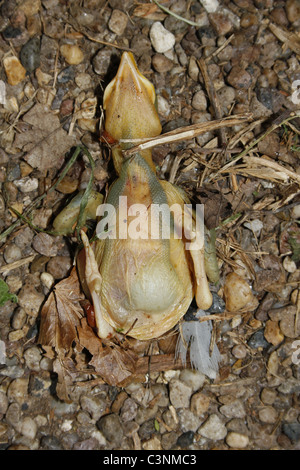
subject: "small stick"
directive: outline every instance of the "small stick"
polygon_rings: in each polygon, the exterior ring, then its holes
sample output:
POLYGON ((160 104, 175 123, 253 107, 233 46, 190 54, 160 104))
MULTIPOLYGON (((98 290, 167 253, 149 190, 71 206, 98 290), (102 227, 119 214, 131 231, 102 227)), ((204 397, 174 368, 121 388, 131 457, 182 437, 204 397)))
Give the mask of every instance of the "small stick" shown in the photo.
POLYGON ((185 127, 182 127, 159 136, 149 139, 144 142, 129 149, 124 151, 123 156, 128 157, 135 153, 139 152, 146 149, 152 148, 159 145, 163 145, 169 143, 178 142, 184 140, 192 139, 206 132, 219 129, 223 127, 230 127, 241 123, 242 122, 250 119, 252 115, 249 113, 244 114, 231 116, 220 119, 215 121, 205 122, 200 123, 185 127))

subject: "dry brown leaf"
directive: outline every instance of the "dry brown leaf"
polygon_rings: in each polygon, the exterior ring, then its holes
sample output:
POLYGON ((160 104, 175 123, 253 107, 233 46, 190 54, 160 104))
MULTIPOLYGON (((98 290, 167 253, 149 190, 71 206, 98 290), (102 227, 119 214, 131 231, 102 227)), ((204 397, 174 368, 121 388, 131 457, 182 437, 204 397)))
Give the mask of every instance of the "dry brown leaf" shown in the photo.
MULTIPOLYGON (((56 387, 56 393, 59 399, 65 402, 71 402, 70 394, 71 388, 74 382, 74 380, 70 371, 70 363, 71 359, 60 355, 59 357, 54 360, 53 365, 53 371, 57 373, 58 379, 56 387)), ((72 369, 75 366, 73 365, 72 369)))
POLYGON ((72 342, 77 338, 77 333, 76 328, 79 324, 79 320, 84 314, 79 302, 83 299, 83 295, 80 290, 80 285, 75 267, 69 277, 61 281, 57 284, 44 305, 41 312, 41 324, 38 342, 42 345, 54 347, 57 353, 63 350, 68 352, 72 346, 72 342))
POLYGON ((24 115, 22 121, 28 126, 24 131, 17 134, 14 143, 15 147, 28 153, 23 157, 31 166, 42 170, 60 166, 64 160, 64 155, 75 143, 74 137, 68 135, 66 131, 62 129, 59 118, 40 103, 34 106, 24 115))
POLYGON ((124 349, 120 346, 110 341, 102 342, 96 335, 87 323, 85 319, 82 319, 81 324, 77 329, 78 332, 79 344, 87 349, 92 355, 94 357, 90 360, 89 365, 93 366, 96 373, 100 375, 108 384, 116 386, 134 374, 137 361, 137 357, 135 353, 129 350, 124 349))

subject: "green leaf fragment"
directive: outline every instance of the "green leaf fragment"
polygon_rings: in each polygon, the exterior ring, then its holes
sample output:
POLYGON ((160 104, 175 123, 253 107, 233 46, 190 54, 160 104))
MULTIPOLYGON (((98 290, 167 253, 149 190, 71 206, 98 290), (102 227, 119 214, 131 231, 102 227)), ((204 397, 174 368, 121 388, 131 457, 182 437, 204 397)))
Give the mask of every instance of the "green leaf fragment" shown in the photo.
POLYGON ((17 300, 18 300, 16 295, 10 293, 8 285, 1 279, 0 280, 0 307, 4 305, 7 301, 17 302, 17 300))

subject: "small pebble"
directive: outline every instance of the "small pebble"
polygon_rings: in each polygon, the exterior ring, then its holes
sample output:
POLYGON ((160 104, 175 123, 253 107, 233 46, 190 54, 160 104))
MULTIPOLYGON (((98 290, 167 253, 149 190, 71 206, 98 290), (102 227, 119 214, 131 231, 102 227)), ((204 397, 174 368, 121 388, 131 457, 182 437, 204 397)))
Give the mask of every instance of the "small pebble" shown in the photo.
POLYGON ((41 232, 36 235, 33 240, 32 245, 35 250, 39 253, 45 256, 53 257, 57 255, 58 247, 56 243, 55 242, 55 238, 46 233, 41 232))
POLYGON ((266 406, 261 409, 260 409, 258 414, 260 421, 264 422, 262 423, 275 424, 276 422, 278 417, 278 413, 275 408, 274 408, 270 406, 266 406))
POLYGON ((232 349, 232 354, 238 359, 242 359, 246 357, 247 353, 247 348, 242 344, 238 345, 235 345, 232 349))
POLYGON ((155 54, 152 58, 152 65, 155 70, 159 73, 165 73, 169 71, 173 68, 174 64, 173 61, 166 57, 165 55, 161 54, 155 54))
POLYGON ((199 417, 194 414, 191 410, 182 408, 184 409, 178 409, 178 414, 179 422, 181 430, 185 432, 190 431, 196 432, 202 422, 199 417))
POLYGON ((224 36, 230 32, 232 30, 233 26, 232 22, 229 17, 225 14, 218 12, 216 12, 209 15, 210 22, 216 31, 218 36, 224 36))
POLYGON ((16 244, 12 243, 5 248, 3 256, 6 263, 11 263, 19 260, 22 258, 22 254, 21 250, 16 244))
POLYGON ((187 369, 183 369, 180 373, 180 377, 179 375, 180 380, 190 387, 191 387, 193 392, 195 392, 201 388, 204 384, 206 380, 206 376, 201 372, 197 370, 187 369))
POLYGON ((10 331, 8 335, 9 341, 14 342, 16 342, 23 338, 26 334, 26 331, 22 329, 17 330, 11 331, 10 331))
POLYGON ((54 279, 59 280, 65 278, 68 274, 72 266, 72 261, 70 256, 56 256, 52 258, 48 261, 47 268, 47 272, 51 274, 52 275, 54 279))
POLYGON ((247 447, 249 443, 249 439, 248 436, 234 432, 229 432, 226 437, 226 442, 229 446, 229 447, 237 449, 243 449, 247 447))
POLYGON ((249 222, 245 222, 244 225, 247 228, 252 231, 255 235, 257 237, 259 236, 261 231, 263 227, 263 225, 262 221, 258 219, 254 219, 249 222))
POLYGON ((44 295, 38 292, 33 286, 29 285, 25 285, 21 290, 18 295, 18 302, 19 306, 23 308, 26 313, 31 316, 35 317, 38 315, 41 305, 45 299, 44 295))
POLYGON ((202 426, 199 428, 198 433, 202 436, 209 439, 215 440, 219 440, 224 439, 227 434, 227 430, 223 422, 222 422, 217 414, 211 414, 202 426))
POLYGON ((37 425, 35 421, 30 417, 28 416, 23 419, 20 426, 20 431, 22 435, 28 438, 33 440, 36 436, 37 430, 37 425))
POLYGON ((150 38, 152 45, 156 52, 161 53, 167 52, 174 47, 175 43, 175 38, 174 34, 169 31, 163 26, 161 22, 155 21, 150 29, 150 38))
POLYGON ((241 400, 237 399, 238 400, 235 400, 230 403, 222 405, 219 410, 222 414, 228 418, 244 418, 246 415, 246 413, 243 402, 241 400))
POLYGON ((5 415, 6 412, 9 404, 7 396, 4 392, 0 391, 0 415, 5 415))
POLYGON ((262 329, 253 334, 250 338, 247 344, 252 349, 262 348, 266 348, 270 345, 269 344, 264 337, 264 330, 262 329))
POLYGON ((193 444, 194 436, 195 433, 192 431, 188 431, 184 433, 177 439, 177 445, 182 448, 185 448, 192 444, 193 444))
POLYGON ((89 89, 92 85, 92 80, 90 74, 86 73, 81 73, 77 75, 76 74, 75 81, 76 85, 80 88, 84 90, 89 89))
POLYGON ((290 22, 293 23, 299 20, 300 18, 300 4, 299 0, 287 0, 286 3, 285 8, 287 17, 290 22))
POLYGON ((138 406, 134 400, 130 398, 127 398, 124 402, 120 412, 120 417, 122 421, 127 422, 132 420, 135 419, 135 418, 137 414, 138 406))
POLYGON ((53 275, 49 273, 45 272, 43 272, 40 277, 42 283, 46 288, 50 290, 53 286, 55 282, 53 275))
POLYGON ((216 11, 218 9, 219 5, 219 1, 217 0, 199 0, 202 5, 208 13, 212 13, 216 11))
POLYGON ((26 400, 28 392, 28 378, 26 378, 20 377, 22 378, 17 378, 12 381, 9 386, 7 391, 7 395, 10 402, 14 401, 20 404, 24 403, 26 400))
POLYGON ((121 425, 119 416, 115 414, 109 414, 100 418, 100 420, 96 422, 97 427, 104 437, 109 441, 112 446, 118 447, 122 441, 123 435, 123 430, 121 425))
MULTIPOLYGON (((74 67, 71 65, 62 70, 58 75, 57 78, 57 82, 60 84, 65 84, 69 82, 74 80, 75 76, 75 72, 74 67)), ((58 88, 55 99, 61 102, 64 95, 65 95, 65 91, 64 88, 58 88)))
POLYGON ((171 111, 170 105, 169 103, 163 96, 159 95, 157 97, 157 108, 159 115, 163 117, 163 118, 167 118, 169 115, 171 111))
POLYGON ((21 408, 19 403, 15 401, 9 405, 8 409, 7 409, 5 418, 6 422, 7 423, 17 429, 19 429, 20 424, 21 412, 21 408))
POLYGON ((34 191, 38 188, 38 185, 39 183, 37 178, 25 177, 18 180, 14 181, 14 183, 22 193, 28 193, 34 191))
POLYGON ((242 309, 245 308, 249 309, 250 311, 255 309, 258 305, 258 301, 253 294, 251 289, 248 283, 242 278, 236 274, 232 272, 227 275, 225 281, 224 290, 224 294, 226 305, 227 310, 231 312, 237 312, 242 309))
POLYGON ((14 275, 8 275, 6 278, 6 282, 8 286, 11 293, 17 293, 21 288, 23 284, 23 282, 20 276, 14 275))
POLYGON ((282 427, 284 434, 293 442, 298 442, 300 439, 300 423, 296 422, 292 423, 284 423, 282 427))
POLYGON ((46 371, 40 371, 39 374, 31 374, 29 380, 28 393, 29 391, 30 396, 38 397, 42 397, 44 398, 49 397, 49 390, 52 384, 51 378, 50 376, 50 372, 46 371))
POLYGON ((5 57, 3 60, 3 64, 7 78, 8 83, 13 86, 17 85, 25 79, 26 74, 26 70, 21 63, 17 57, 13 56, 9 57, 5 57))
POLYGON ((63 450, 63 448, 58 438, 54 436, 48 435, 46 435, 41 438, 40 444, 43 449, 48 450, 63 450))
POLYGON ((246 90, 250 87, 252 80, 251 76, 246 70, 241 67, 237 65, 233 66, 228 76, 227 75, 227 80, 230 85, 237 89, 246 89, 246 90))
POLYGON ((297 265, 296 265, 295 261, 292 260, 290 256, 286 256, 283 261, 283 266, 285 270, 286 271, 290 273, 294 273, 297 269, 297 265))
POLYGON ((277 392, 275 390, 267 388, 263 388, 262 392, 261 393, 261 398, 262 402, 266 405, 273 405, 273 404, 275 401, 277 396, 277 392))
POLYGON ((294 219, 300 219, 300 204, 297 204, 296 206, 291 209, 291 217, 294 219))
POLYGON ((144 450, 150 451, 157 450, 162 450, 161 443, 158 437, 154 436, 154 437, 145 442, 144 442, 142 446, 144 450))
POLYGON ((114 51, 111 50, 111 48, 104 48, 99 51, 93 58, 92 62, 94 71, 97 75, 105 76, 110 66, 114 56, 114 51))
POLYGON ((200 90, 193 95, 192 101, 192 105, 194 109, 201 111, 205 111, 207 108, 207 100, 205 94, 203 90, 200 90))
POLYGON ((33 71, 39 67, 40 63, 40 38, 38 37, 33 37, 23 46, 20 52, 20 60, 22 64, 29 73, 33 72, 33 71))
POLYGON ((114 9, 110 18, 108 22, 108 26, 111 31, 117 35, 120 36, 123 34, 127 26, 128 21, 128 17, 127 14, 122 11, 118 9, 114 9))
POLYGON ((42 357, 42 356, 41 352, 38 347, 34 346, 29 348, 24 351, 23 356, 25 360, 26 366, 31 370, 35 371, 39 371, 40 370, 40 366, 39 364, 42 357))
POLYGON ((198 416, 201 416, 208 411, 210 404, 210 397, 200 392, 198 392, 193 395, 191 399, 191 411, 198 416))
POLYGON ((189 386, 181 381, 176 379, 172 379, 169 384, 169 392, 170 400, 172 404, 175 408, 188 408, 190 404, 190 399, 192 392, 192 387, 189 386))
POLYGON ((240 26, 243 28, 248 28, 254 25, 258 24, 258 20, 259 20, 257 15, 250 13, 246 13, 242 15, 240 22, 240 26))
POLYGON ((80 403, 82 410, 87 412, 91 415, 94 420, 98 420, 105 414, 107 407, 107 403, 105 399, 103 397, 99 396, 94 396, 82 395, 80 398, 80 403))
POLYGON ((76 65, 80 64, 83 60, 84 59, 84 55, 82 51, 77 45, 65 44, 60 47, 60 51, 62 55, 65 59, 68 64, 71 65, 76 65))
POLYGON ((280 329, 284 336, 288 337, 289 338, 297 338, 300 334, 300 316, 296 314, 296 308, 293 306, 289 306, 285 308, 285 314, 284 314, 282 319, 279 324, 280 325, 280 329))
POLYGON ((277 321, 268 320, 265 325, 264 334, 265 339, 274 346, 278 346, 284 339, 284 335, 282 333, 280 329, 279 324, 277 321))

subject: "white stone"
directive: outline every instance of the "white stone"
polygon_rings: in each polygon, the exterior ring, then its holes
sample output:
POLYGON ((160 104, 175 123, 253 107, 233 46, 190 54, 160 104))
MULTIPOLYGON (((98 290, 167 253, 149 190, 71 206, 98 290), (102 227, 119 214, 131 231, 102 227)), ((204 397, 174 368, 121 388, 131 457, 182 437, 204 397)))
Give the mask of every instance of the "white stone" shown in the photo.
POLYGON ((71 430, 72 428, 72 426, 73 420, 69 419, 66 419, 61 425, 61 429, 63 432, 67 432, 71 430))
POLYGON ((285 270, 286 271, 290 273, 294 273, 297 269, 297 265, 296 265, 295 261, 294 261, 288 256, 284 258, 283 262, 283 266, 285 270))
POLYGON ((54 282, 54 278, 52 274, 45 272, 43 272, 40 277, 42 284, 50 290, 53 286, 55 281, 54 282))
POLYGON ((157 107, 159 115, 165 118, 169 116, 170 112, 170 107, 169 103, 165 98, 160 95, 158 95, 157 98, 157 107))
POLYGON ((208 13, 212 13, 216 11, 218 9, 219 5, 219 1, 217 0, 199 0, 202 5, 208 13))
POLYGON ((291 211, 291 215, 293 219, 299 219, 300 217, 300 204, 299 204, 295 206, 294 206, 291 211))
POLYGON ((201 372, 197 370, 187 369, 183 369, 180 374, 180 380, 182 381, 187 385, 192 388, 192 391, 195 392, 202 388, 206 380, 206 376, 201 372))
POLYGON ((38 347, 34 346, 25 350, 23 355, 25 360, 26 366, 30 369, 35 371, 39 371, 41 369, 40 368, 39 364, 42 357, 41 353, 38 347))
POLYGON ((31 418, 29 417, 25 417, 21 423, 21 425, 20 430, 22 435, 31 439, 34 439, 36 435, 37 431, 37 425, 35 421, 31 418))
POLYGON ((174 34, 167 30, 162 24, 163 23, 156 21, 158 22, 154 22, 150 30, 150 38, 153 48, 159 53, 163 53, 173 48, 175 44, 175 38, 174 34))
POLYGON ((249 443, 249 439, 246 435, 235 432, 229 432, 227 436, 226 437, 226 442, 229 446, 229 447, 237 449, 242 449, 247 447, 249 443))
POLYGON ((25 177, 18 180, 14 181, 15 186, 17 186, 20 191, 24 193, 27 193, 36 190, 38 187, 38 179, 36 178, 25 177))
POLYGON ((170 400, 172 404, 175 408, 188 408, 190 404, 190 398, 192 394, 192 388, 180 380, 174 379, 173 378, 169 384, 169 394, 170 400))
POLYGON ((250 230, 257 236, 259 236, 260 232, 263 227, 263 225, 262 221, 258 219, 255 219, 249 222, 245 222, 244 225, 244 226, 250 230))
POLYGON ((227 434, 227 430, 224 424, 216 414, 213 414, 209 416, 209 417, 205 422, 200 428, 198 431, 200 435, 206 438, 214 440, 219 440, 224 439, 227 434))

